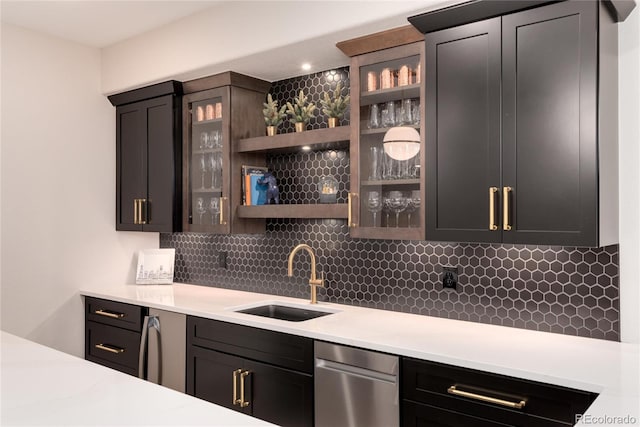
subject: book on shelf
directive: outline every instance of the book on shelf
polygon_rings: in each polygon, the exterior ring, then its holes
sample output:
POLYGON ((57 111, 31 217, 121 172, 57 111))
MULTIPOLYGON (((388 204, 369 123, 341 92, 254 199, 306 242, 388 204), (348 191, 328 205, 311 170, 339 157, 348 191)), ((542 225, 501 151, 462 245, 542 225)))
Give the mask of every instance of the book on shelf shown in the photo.
POLYGON ((260 166, 256 166, 242 165, 242 199, 243 205, 262 205, 266 204, 267 184, 258 184, 259 180, 264 176, 264 173, 268 171, 268 168, 260 166))

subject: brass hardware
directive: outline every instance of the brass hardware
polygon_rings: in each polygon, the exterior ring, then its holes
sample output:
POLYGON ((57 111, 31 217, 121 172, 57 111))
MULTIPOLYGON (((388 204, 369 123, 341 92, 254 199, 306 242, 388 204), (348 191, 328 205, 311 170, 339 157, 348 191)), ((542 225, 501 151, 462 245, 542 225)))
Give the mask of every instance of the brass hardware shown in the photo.
POLYGON ((494 231, 498 230, 498 227, 496 223, 495 212, 495 194, 499 191, 497 187, 490 187, 489 190, 489 230, 494 231))
POLYGON ((323 277, 317 280, 316 273, 316 259, 313 250, 309 245, 305 244, 299 244, 293 249, 289 255, 288 260, 288 277, 293 277, 293 260, 297 252, 304 249, 309 253, 311 260, 311 273, 309 283, 311 287, 311 291, 310 304, 317 304, 317 287, 324 287, 324 281, 323 277))
POLYGON ((240 369, 236 369, 238 370, 233 371, 233 398, 232 402, 234 406, 241 403, 242 400, 237 398, 237 375, 241 373, 243 371, 240 369))
POLYGON ((116 319, 120 319, 126 316, 124 313, 115 313, 106 311, 102 309, 98 309, 100 310, 95 310, 94 313, 95 314, 99 315, 116 319))
POLYGON ((220 212, 219 221, 220 225, 226 225, 227 223, 224 219, 224 201, 227 200, 227 197, 220 197, 220 212))
POLYGON ((241 393, 239 405, 243 408, 249 406, 250 402, 246 400, 245 399, 245 379, 250 373, 250 371, 245 371, 240 374, 241 378, 240 387, 240 395, 241 393))
POLYGON ((352 198, 353 198, 357 197, 357 193, 353 193, 349 192, 348 195, 348 227, 356 227, 357 225, 356 223, 352 222, 352 198))
POLYGON ((503 230, 509 231, 513 228, 510 224, 510 217, 509 213, 510 209, 509 204, 509 196, 511 191, 513 190, 512 187, 506 186, 503 189, 503 230))
POLYGON ((138 200, 140 199, 135 199, 133 200, 134 204, 134 212, 133 223, 137 225, 138 223, 138 200))
POLYGON ((148 223, 147 222, 146 220, 147 216, 147 199, 140 199, 140 221, 139 223, 143 225, 148 223))
POLYGON ((526 404, 526 400, 521 400, 518 402, 513 402, 501 399, 474 393, 460 390, 457 389, 455 385, 454 386, 450 386, 447 390, 448 393, 458 396, 465 397, 472 399, 503 406, 510 408, 517 409, 522 409, 526 404))
POLYGON ((101 343, 102 344, 97 344, 96 343, 95 348, 106 351, 111 353, 118 354, 123 353, 125 350, 121 348, 112 347, 105 345, 101 343))

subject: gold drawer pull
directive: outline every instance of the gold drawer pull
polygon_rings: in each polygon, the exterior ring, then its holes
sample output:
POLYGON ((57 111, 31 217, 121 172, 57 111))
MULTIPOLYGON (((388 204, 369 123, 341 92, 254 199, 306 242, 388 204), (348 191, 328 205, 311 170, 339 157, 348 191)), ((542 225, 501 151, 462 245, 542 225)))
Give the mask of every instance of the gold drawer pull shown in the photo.
POLYGON ((448 388, 447 392, 454 395, 468 398, 498 405, 510 408, 517 409, 521 409, 525 407, 526 401, 521 399, 519 402, 513 402, 505 400, 482 395, 470 392, 458 390, 454 384, 448 388))
POLYGON ((97 344, 96 343, 95 348, 112 353, 117 354, 124 353, 125 349, 113 347, 103 344, 97 344))
POLYGON ((233 391, 232 402, 234 406, 241 403, 242 401, 243 400, 237 398, 237 375, 242 373, 242 369, 238 369, 232 372, 233 378, 233 391))
POLYGON ((495 212, 495 194, 499 191, 497 187, 490 187, 489 190, 489 230, 494 231, 498 230, 498 227, 496 223, 495 212))
POLYGON ((249 406, 250 402, 245 400, 245 379, 251 372, 249 371, 245 371, 241 373, 240 392, 241 395, 239 403, 242 408, 249 406))
POLYGON ((510 194, 514 188, 507 186, 503 187, 503 230, 508 231, 512 230, 512 227, 510 223, 510 194))
POLYGON ((102 309, 100 309, 94 311, 95 314, 107 317, 116 319, 120 319, 125 317, 125 313, 117 313, 106 311, 102 309))

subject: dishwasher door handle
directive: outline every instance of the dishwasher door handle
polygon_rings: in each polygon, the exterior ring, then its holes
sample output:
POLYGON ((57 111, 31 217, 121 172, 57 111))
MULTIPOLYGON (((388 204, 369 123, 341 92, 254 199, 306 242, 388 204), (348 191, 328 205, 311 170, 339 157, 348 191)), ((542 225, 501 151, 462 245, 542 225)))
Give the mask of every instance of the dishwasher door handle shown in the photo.
POLYGON ((324 369, 342 374, 359 377, 366 379, 384 382, 391 384, 397 384, 397 375, 380 372, 350 365, 323 359, 316 358, 316 368, 320 369, 324 369))

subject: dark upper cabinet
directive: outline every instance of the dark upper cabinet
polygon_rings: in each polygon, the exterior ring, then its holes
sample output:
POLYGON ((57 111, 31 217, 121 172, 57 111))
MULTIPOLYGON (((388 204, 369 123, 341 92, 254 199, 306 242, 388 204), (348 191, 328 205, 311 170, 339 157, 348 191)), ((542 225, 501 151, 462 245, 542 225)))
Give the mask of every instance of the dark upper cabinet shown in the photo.
POLYGON ((181 86, 179 82, 172 81, 108 97, 116 109, 116 230, 168 232, 180 231, 181 207, 181 186, 179 185, 181 176, 181 86))
POLYGON ((426 239, 444 241, 495 242, 582 246, 602 246, 617 242, 617 30, 604 6, 594 1, 566 1, 426 34, 426 99, 432 100, 426 104, 427 188, 426 239))

